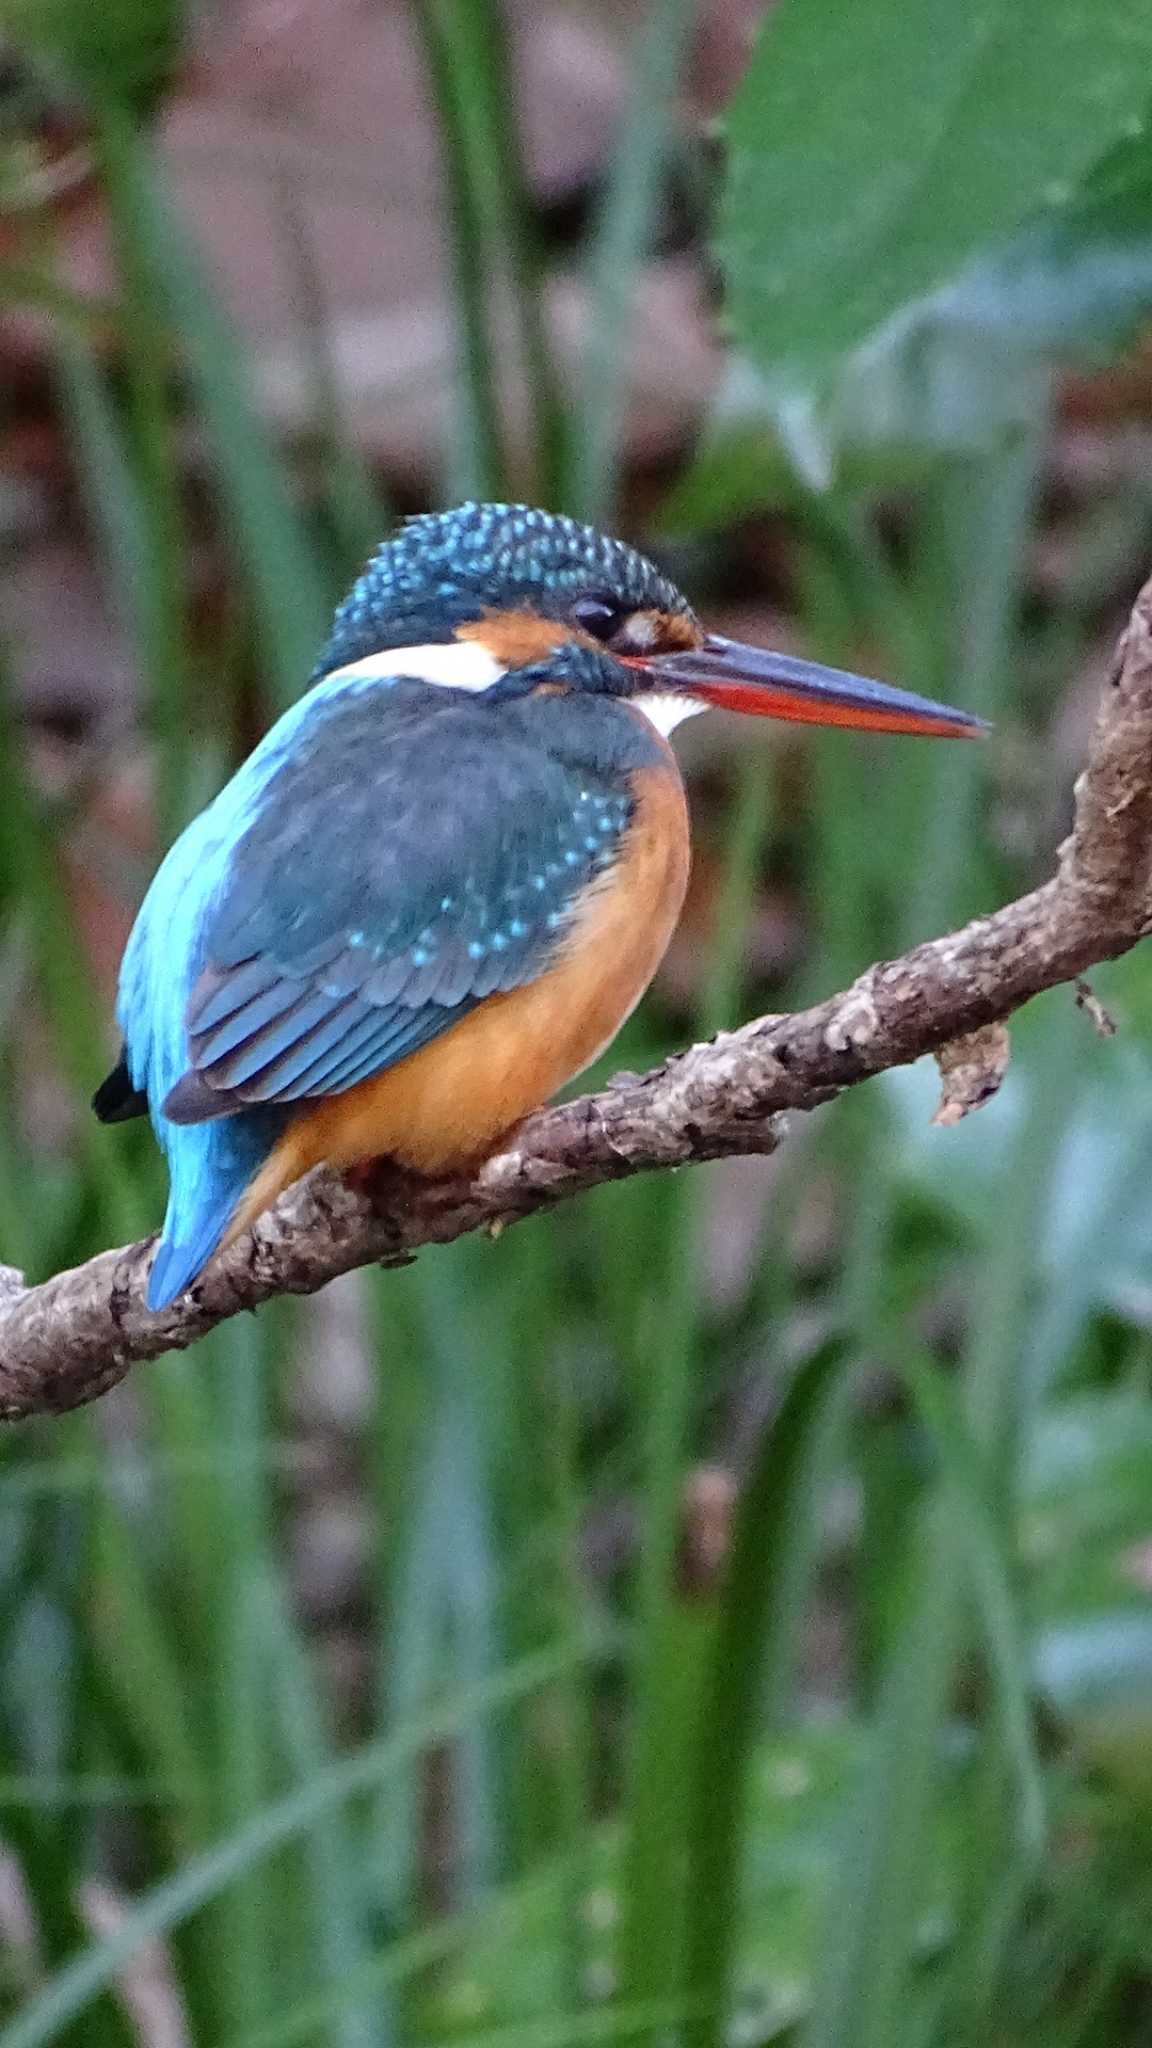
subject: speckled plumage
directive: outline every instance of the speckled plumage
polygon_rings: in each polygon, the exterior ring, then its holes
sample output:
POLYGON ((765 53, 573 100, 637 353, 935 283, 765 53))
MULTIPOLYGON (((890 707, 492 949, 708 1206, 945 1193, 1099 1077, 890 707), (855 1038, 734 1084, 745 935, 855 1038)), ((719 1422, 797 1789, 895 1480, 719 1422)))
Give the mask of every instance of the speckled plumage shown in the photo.
POLYGON ((449 512, 418 516, 379 549, 338 610, 316 676, 380 650, 451 637, 455 627, 495 604, 511 610, 525 603, 545 616, 560 616, 574 595, 604 589, 631 609, 651 608, 692 615, 683 595, 648 559, 626 544, 569 518, 521 505, 467 503, 449 512))
POLYGON ((153 880, 124 955, 118 1007, 132 1087, 144 1091, 170 1170, 170 1201, 148 1288, 150 1306, 161 1307, 188 1285, 216 1248, 239 1202, 291 1121, 309 1102, 350 1090, 430 1043, 495 993, 525 985, 555 959, 574 909, 615 860, 631 819, 633 774, 663 760, 662 744, 613 697, 620 673, 609 657, 574 641, 555 657, 548 674, 576 687, 562 698, 531 693, 546 676, 520 672, 473 697, 405 675, 401 650, 452 640, 454 627, 494 606, 563 610, 575 593, 608 588, 631 605, 687 610, 683 598, 642 556, 573 522, 516 507, 473 506, 412 522, 379 551, 338 613, 312 689, 282 717, 209 808, 182 833, 153 880))
POLYGON ((487 997, 539 974, 561 942, 574 904, 594 878, 610 867, 633 808, 626 776, 656 745, 613 705, 526 697, 505 706, 494 743, 491 705, 457 702, 441 688, 403 677, 328 700, 270 780, 260 809, 232 851, 228 888, 206 917, 202 934, 207 968, 188 1003, 187 1026, 194 1070, 218 1113, 254 1102, 295 1101, 345 1088, 416 1049, 487 997), (454 793, 451 807, 434 799, 445 787, 454 793))

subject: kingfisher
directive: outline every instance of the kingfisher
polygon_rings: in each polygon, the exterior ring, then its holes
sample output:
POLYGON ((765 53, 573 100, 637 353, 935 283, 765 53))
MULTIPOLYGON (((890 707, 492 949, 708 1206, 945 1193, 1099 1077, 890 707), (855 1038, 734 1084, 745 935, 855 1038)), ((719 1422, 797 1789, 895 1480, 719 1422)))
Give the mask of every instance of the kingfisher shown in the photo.
POLYGON ((148 1113, 168 1162, 170 1200, 147 1282, 148 1307, 166 1308, 297 1179, 320 1164, 346 1170, 383 1157, 428 1177, 476 1162, 607 1048, 651 981, 676 925, 689 873, 689 832, 684 788, 668 736, 682 720, 713 705, 784 720, 911 734, 973 736, 985 729, 976 717, 894 687, 707 633, 684 594, 641 552, 570 518, 522 505, 470 503, 412 519, 377 551, 340 607, 307 691, 276 722, 208 808, 180 834, 150 884, 123 955, 117 1009, 124 1051, 92 1104, 106 1123, 148 1113))

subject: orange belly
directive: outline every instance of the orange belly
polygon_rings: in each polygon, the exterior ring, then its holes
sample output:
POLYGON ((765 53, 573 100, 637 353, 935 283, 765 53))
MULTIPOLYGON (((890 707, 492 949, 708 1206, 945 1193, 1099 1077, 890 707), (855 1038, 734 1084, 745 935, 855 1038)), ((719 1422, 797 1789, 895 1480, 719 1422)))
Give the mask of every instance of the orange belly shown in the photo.
POLYGON ((491 996, 440 1038, 359 1086, 306 1106, 285 1132, 238 1207, 225 1242, 240 1234, 294 1181, 319 1163, 346 1166, 384 1156, 430 1176, 482 1157, 510 1129, 591 1063, 609 1044, 646 989, 666 949, 682 905, 689 863, 687 818, 682 785, 669 756, 669 768, 643 772, 635 778, 636 810, 617 862, 585 895, 558 963, 523 988, 491 996))

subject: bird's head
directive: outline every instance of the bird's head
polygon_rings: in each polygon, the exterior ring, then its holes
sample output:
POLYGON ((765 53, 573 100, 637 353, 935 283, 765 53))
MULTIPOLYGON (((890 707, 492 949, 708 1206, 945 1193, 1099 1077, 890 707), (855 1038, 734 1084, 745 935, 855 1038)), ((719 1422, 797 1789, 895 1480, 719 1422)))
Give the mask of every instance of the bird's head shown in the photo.
POLYGON ((665 734, 683 718, 714 705, 783 720, 914 734, 975 737, 985 730, 982 721, 961 711, 856 675, 709 634, 677 587, 638 551, 575 520, 524 506, 468 503, 447 512, 418 516, 379 549, 338 611, 315 680, 355 668, 366 674, 397 649, 421 650, 430 679, 501 699, 533 692, 589 691, 630 700, 665 734))

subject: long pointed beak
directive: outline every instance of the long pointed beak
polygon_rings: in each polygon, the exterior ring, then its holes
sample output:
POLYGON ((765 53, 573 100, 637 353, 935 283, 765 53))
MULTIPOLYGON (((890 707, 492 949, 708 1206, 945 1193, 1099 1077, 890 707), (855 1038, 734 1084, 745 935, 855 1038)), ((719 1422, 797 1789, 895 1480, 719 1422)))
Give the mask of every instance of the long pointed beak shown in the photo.
POLYGON ((636 660, 656 687, 665 686, 717 706, 791 722, 839 726, 891 733, 975 738, 987 734, 987 723, 971 714, 848 672, 711 635, 698 648, 636 660))

